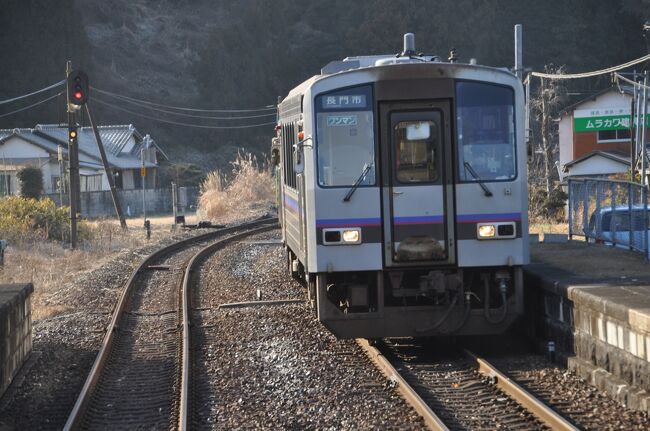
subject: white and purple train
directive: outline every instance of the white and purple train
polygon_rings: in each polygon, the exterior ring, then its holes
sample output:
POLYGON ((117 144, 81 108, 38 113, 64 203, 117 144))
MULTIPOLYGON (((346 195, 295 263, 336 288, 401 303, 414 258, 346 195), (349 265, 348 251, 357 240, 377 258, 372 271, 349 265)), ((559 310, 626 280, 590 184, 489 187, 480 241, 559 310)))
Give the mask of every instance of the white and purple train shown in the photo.
POLYGON ((412 34, 406 34, 404 52, 397 56, 361 56, 330 63, 318 74, 294 88, 280 104, 277 134, 273 141, 280 172, 278 192, 279 213, 290 272, 305 281, 319 320, 339 338, 495 334, 505 331, 523 312, 523 267, 529 260, 526 154, 524 134, 524 99, 522 83, 508 70, 456 62, 415 54, 412 34))

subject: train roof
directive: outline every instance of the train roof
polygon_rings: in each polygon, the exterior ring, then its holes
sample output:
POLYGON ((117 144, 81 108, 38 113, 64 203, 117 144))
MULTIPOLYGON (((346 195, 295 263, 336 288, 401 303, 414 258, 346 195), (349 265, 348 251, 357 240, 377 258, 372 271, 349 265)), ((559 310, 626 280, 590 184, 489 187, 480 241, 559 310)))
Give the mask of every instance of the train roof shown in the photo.
POLYGON ((452 69, 465 69, 482 70, 492 72, 504 73, 515 76, 508 68, 498 68, 476 64, 474 58, 468 63, 459 63, 454 49, 450 54, 449 62, 444 62, 438 56, 417 54, 415 50, 413 34, 407 33, 404 37, 404 49, 402 53, 397 54, 375 55, 347 57, 342 60, 333 61, 322 67, 320 75, 314 75, 291 90, 281 104, 304 94, 314 83, 327 77, 360 71, 391 67, 402 65, 412 65, 417 68, 424 67, 442 67, 452 69))
MULTIPOLYGON (((338 64, 334 72, 331 68, 329 73, 323 73, 313 76, 292 89, 281 103, 302 95, 315 83, 328 77, 351 73, 359 71, 387 68, 398 66, 427 67, 442 67, 452 69, 471 69, 479 71, 502 73, 515 77, 515 76, 508 68, 500 68, 470 63, 466 63, 416 60, 405 62, 404 61, 391 63, 377 64, 364 64, 355 62, 361 57, 351 57, 337 62, 332 62, 338 64), (349 61, 351 63, 349 68, 345 63, 349 61)), ((382 59, 395 59, 395 56, 370 56, 363 59, 377 58, 382 59)))

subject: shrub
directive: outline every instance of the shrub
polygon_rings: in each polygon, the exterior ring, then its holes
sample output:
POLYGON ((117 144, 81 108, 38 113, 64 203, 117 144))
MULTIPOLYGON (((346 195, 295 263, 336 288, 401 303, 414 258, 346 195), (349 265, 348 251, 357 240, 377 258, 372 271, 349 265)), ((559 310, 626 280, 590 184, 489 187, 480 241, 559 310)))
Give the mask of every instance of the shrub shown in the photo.
POLYGON ((249 210, 262 204, 272 204, 274 197, 274 181, 267 165, 261 165, 256 158, 249 153, 240 153, 231 164, 233 168, 229 180, 218 170, 211 172, 201 184, 201 193, 199 199, 199 212, 212 219, 234 213, 249 210))
POLYGON ((37 167, 28 166, 21 169, 16 173, 20 184, 20 193, 22 197, 29 198, 39 199, 43 190, 43 178, 41 169, 37 167))
POLYGON ((531 187, 529 190, 529 210, 531 218, 537 218, 552 219, 556 221, 561 221, 564 217, 564 209, 568 195, 560 188, 553 189, 549 195, 543 187, 531 187))
POLYGON ((11 196, 0 199, 0 238, 14 242, 27 240, 44 239, 66 240, 69 236, 68 227, 69 216, 68 207, 57 208, 54 202, 48 198, 39 200, 15 196, 11 196))

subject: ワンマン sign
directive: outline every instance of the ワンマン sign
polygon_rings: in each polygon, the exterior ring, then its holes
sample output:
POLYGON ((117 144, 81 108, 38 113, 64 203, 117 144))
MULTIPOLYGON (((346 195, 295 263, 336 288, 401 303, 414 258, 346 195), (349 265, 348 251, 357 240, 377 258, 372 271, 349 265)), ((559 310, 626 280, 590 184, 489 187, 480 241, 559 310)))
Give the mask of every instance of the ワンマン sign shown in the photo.
MULTIPOLYGON (((610 108, 598 109, 578 110, 574 111, 574 132, 590 132, 612 130, 624 130, 630 128, 631 114, 630 108, 610 108)), ((648 127, 650 127, 650 114, 646 117, 648 127)), ((637 121, 640 126, 640 119, 637 115, 637 121)))

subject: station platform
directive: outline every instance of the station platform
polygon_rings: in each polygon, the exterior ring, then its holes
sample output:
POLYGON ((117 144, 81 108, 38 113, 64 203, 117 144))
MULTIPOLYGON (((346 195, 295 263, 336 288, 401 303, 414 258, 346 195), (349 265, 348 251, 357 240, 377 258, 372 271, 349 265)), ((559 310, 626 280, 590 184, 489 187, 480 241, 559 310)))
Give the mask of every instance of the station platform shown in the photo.
POLYGON ((553 341, 559 357, 565 358, 570 369, 629 408, 650 412, 650 264, 642 254, 609 246, 578 241, 531 244, 531 264, 524 269, 528 312, 537 317, 535 336, 547 345, 553 341))
POLYGON ((33 293, 33 284, 0 284, 0 397, 4 394, 32 350, 31 294, 33 293))

